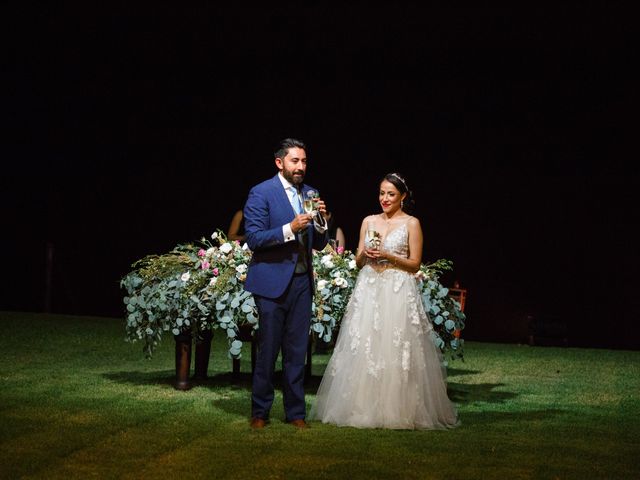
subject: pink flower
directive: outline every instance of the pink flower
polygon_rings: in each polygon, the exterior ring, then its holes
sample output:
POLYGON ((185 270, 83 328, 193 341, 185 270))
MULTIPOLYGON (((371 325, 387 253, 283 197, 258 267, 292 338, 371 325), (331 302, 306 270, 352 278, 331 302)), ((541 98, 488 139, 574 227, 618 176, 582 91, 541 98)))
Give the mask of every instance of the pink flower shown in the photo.
POLYGON ((340 254, 344 253, 344 249, 345 250, 343 246, 338 246, 337 249, 337 253, 340 254))
POLYGON ((210 263, 205 261, 205 262, 202 263, 201 267, 203 270, 207 270, 210 266, 210 263))
POLYGON ((213 267, 213 274, 214 276, 218 276, 219 274, 219 270, 216 266, 214 269, 213 267))
POLYGON ((200 249, 197 254, 200 257, 204 257, 206 255, 206 251, 204 249, 200 249))
POLYGON ((238 245, 240 245, 240 241, 239 240, 235 240, 235 243, 238 245))

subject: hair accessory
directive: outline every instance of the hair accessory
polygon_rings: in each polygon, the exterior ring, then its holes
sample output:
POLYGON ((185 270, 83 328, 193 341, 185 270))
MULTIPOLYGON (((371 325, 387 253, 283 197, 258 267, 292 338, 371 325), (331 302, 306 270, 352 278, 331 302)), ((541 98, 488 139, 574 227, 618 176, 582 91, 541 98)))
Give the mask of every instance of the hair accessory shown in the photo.
POLYGON ((391 173, 390 175, 398 179, 404 186, 407 191, 409 190, 407 185, 404 179, 395 173, 391 173))

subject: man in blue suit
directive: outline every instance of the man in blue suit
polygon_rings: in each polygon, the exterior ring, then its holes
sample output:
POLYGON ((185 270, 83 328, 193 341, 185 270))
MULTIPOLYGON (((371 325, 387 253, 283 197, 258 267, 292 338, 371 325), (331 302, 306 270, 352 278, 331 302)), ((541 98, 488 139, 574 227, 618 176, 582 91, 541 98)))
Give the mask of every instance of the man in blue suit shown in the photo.
POLYGON ((310 325, 313 286, 312 249, 323 249, 328 239, 326 231, 326 207, 322 200, 318 201, 315 216, 302 211, 302 203, 305 195, 311 188, 303 183, 307 167, 306 146, 299 140, 289 138, 282 140, 275 154, 275 163, 279 171, 275 176, 253 187, 250 192, 244 209, 246 242, 253 253, 244 288, 253 293, 259 313, 258 350, 253 379, 251 428, 263 428, 268 420, 274 397, 273 375, 278 354, 282 349, 283 379, 283 395, 286 421, 300 428, 305 428, 304 367, 310 325))

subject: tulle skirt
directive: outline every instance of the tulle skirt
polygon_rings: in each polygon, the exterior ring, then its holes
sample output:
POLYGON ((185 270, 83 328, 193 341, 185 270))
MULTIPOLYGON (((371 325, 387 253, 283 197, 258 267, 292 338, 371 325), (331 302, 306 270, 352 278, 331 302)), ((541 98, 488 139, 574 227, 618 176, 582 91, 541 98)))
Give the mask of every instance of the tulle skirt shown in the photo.
POLYGON ((411 274, 395 269, 377 271, 367 264, 361 271, 342 322, 334 351, 326 369, 310 413, 310 418, 337 425, 365 428, 416 429, 441 429, 455 427, 458 423, 456 408, 447 396, 446 373, 441 353, 432 340, 433 328, 424 310, 415 279, 411 274))

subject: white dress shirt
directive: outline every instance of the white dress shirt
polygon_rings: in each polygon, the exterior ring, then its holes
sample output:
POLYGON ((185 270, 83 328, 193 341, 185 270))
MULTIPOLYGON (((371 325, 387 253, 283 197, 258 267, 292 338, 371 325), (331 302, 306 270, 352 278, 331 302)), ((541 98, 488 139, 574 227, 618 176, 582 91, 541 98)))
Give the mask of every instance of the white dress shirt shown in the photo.
MULTIPOLYGON (((297 189, 279 172, 278 176, 288 197, 294 212, 296 211, 296 207, 294 206, 294 202, 299 202, 299 205, 302 205, 302 199, 301 199, 297 189)), ((285 243, 297 239, 291 228, 291 224, 287 222, 282 228, 285 243)), ((323 225, 318 222, 314 215, 314 228, 320 233, 324 233, 327 228, 325 221, 323 225)))

